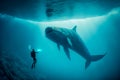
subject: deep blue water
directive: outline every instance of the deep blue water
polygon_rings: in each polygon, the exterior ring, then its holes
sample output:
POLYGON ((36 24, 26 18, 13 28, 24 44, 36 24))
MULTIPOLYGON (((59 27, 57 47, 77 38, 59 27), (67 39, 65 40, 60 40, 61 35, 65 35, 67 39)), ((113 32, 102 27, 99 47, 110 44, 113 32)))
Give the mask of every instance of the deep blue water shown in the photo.
MULTIPOLYGON (((1 14, 0 17, 0 45, 1 53, 5 53, 8 57, 12 58, 17 56, 22 61, 20 62, 26 63, 27 67, 26 72, 31 72, 27 74, 31 74, 39 80, 41 76, 42 77, 46 80, 96 80, 100 80, 115 79, 119 78, 120 70, 120 31, 120 9, 118 8, 113 10, 106 14, 102 16, 99 16, 82 19, 74 19, 57 21, 45 22, 38 22, 27 20, 22 19, 1 14), (107 53, 104 58, 98 61, 91 63, 91 64, 86 71, 85 68, 85 59, 70 49, 71 61, 66 56, 62 46, 61 47, 60 52, 57 48, 57 44, 53 42, 46 38, 45 33, 45 28, 48 26, 53 26, 60 27, 71 28, 75 25, 78 25, 76 33, 77 32, 83 41, 90 52, 91 55, 95 55, 107 53), (36 49, 42 49, 42 51, 41 52, 37 54, 37 63, 35 69, 31 69, 32 60, 30 56, 30 51, 29 46, 36 49)), ((25 67, 24 65, 17 65, 20 66, 18 70, 25 67)), ((20 74, 18 75, 25 74, 25 72, 24 71, 20 74)))

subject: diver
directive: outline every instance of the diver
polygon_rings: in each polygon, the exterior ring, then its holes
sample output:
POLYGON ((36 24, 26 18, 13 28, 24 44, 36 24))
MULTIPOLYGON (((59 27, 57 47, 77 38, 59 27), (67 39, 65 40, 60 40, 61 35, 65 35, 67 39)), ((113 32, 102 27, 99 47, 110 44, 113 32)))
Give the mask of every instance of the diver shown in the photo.
POLYGON ((36 57, 36 53, 39 53, 34 51, 36 50, 32 49, 31 54, 31 56, 33 60, 32 66, 31 67, 32 69, 35 68, 35 65, 37 61, 36 57))

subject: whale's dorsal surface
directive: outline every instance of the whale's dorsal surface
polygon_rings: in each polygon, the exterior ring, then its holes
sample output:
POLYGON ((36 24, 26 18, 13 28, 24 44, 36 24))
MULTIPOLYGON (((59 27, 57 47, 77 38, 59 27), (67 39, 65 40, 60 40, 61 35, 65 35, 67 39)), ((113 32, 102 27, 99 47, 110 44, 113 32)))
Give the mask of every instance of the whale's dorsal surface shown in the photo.
POLYGON ((86 59, 85 69, 86 68, 90 65, 90 64, 92 61, 96 61, 102 59, 105 55, 106 54, 102 55, 90 55, 90 54, 87 48, 84 43, 80 37, 77 33, 76 30, 77 26, 75 26, 71 29, 63 28, 51 27, 47 27, 45 30, 46 37, 56 43, 57 43, 57 46, 60 51, 60 45, 63 46, 65 52, 69 60, 71 60, 69 48, 70 49, 74 51, 80 55, 85 59, 86 59))

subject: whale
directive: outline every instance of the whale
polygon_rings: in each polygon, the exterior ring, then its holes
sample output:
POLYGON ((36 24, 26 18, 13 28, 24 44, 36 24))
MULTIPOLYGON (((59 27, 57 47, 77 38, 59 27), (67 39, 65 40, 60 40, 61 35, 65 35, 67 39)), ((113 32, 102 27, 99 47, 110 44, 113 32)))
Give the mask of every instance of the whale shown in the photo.
POLYGON ((92 62, 98 61, 99 60, 103 58, 106 54, 106 53, 98 55, 91 55, 89 51, 84 42, 76 31, 77 26, 75 26, 71 29, 68 28, 56 27, 49 26, 45 28, 45 36, 50 40, 57 44, 58 50, 60 50, 60 46, 62 46, 66 55, 67 56, 69 60, 71 60, 70 53, 70 49, 77 53, 81 56, 86 60, 85 67, 86 70, 88 67, 91 63, 92 62))

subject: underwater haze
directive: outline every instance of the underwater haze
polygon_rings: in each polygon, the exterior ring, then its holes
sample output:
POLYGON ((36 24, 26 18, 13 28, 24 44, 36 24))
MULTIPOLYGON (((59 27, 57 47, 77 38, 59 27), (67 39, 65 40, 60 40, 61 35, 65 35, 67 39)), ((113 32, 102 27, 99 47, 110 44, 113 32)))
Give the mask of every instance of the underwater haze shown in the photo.
MULTIPOLYGON (((67 18, 69 19, 60 18, 60 20, 56 19, 56 15, 54 20, 54 13, 51 18, 53 20, 47 19, 46 19, 42 21, 35 21, 28 19, 19 18, 15 16, 12 16, 8 14, 0 14, 0 80, 110 80, 119 80, 120 78, 120 7, 115 7, 106 13, 101 15, 93 15, 90 17, 80 18, 76 18, 78 15, 72 18, 73 17, 67 18), (76 32, 80 37, 89 51, 91 56, 92 55, 102 55, 106 53, 106 55, 101 59, 95 62, 92 62, 89 67, 85 70, 85 64, 86 60, 81 56, 73 50, 69 49, 70 51, 71 60, 69 60, 64 51, 63 47, 61 46, 60 45, 60 50, 58 50, 57 44, 46 37, 45 33, 45 29, 50 26, 52 27, 65 28, 72 29, 75 25, 77 26, 76 31, 76 32), (33 61, 31 57, 30 53, 33 48, 37 51, 36 56, 37 61, 36 65, 34 69, 30 69, 33 61)), ((77 8, 73 11, 77 12, 78 8, 77 8)))

